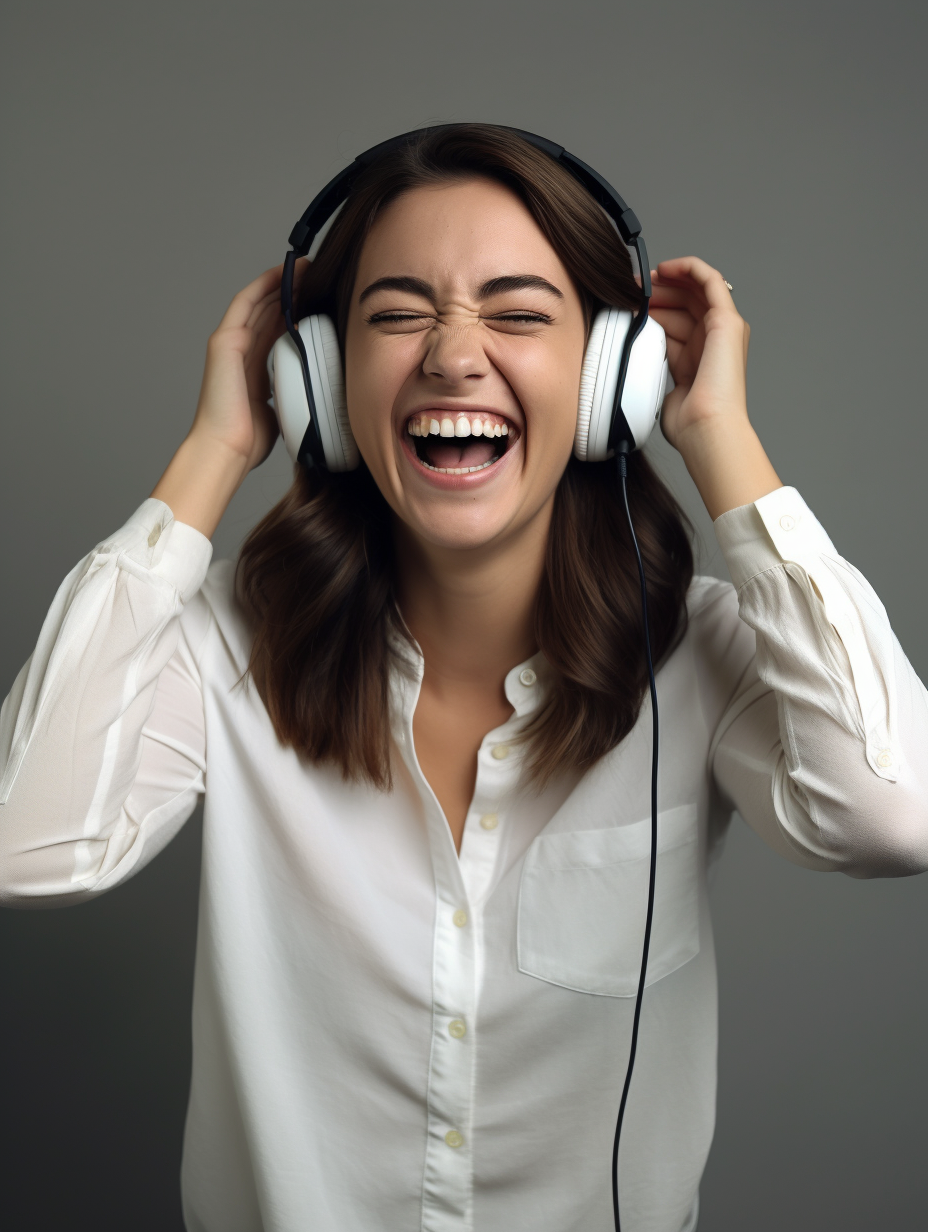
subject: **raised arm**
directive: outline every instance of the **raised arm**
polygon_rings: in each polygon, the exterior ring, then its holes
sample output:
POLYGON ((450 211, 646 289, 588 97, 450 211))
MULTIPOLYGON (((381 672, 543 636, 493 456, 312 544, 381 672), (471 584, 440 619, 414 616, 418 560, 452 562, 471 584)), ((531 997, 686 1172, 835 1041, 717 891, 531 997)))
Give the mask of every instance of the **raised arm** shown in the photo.
POLYGON ((209 539, 242 478, 268 455, 277 432, 267 401, 266 357, 281 328, 278 269, 270 270, 237 295, 209 341, 203 383, 193 426, 150 497, 122 529, 99 545, 64 579, 45 621, 35 651, 19 675, 0 712, 0 900, 12 905, 57 905, 97 894, 129 876, 163 847, 192 810, 203 787, 205 740, 197 651, 209 621, 205 604, 192 603, 205 577, 211 554, 209 539))
POLYGON ((210 559, 210 542, 190 527, 177 523, 163 503, 148 499, 120 531, 97 546, 63 581, 43 625, 38 643, 0 711, 0 901, 16 906, 59 905, 98 893, 135 872, 168 842, 193 808, 202 789, 205 747, 199 677, 189 635, 181 638, 180 619, 187 602, 201 585, 210 559))
POLYGON ((175 518, 211 538, 229 502, 249 471, 264 461, 272 449, 278 433, 275 418, 267 403, 270 393, 266 366, 269 349, 284 330, 278 301, 282 266, 267 271, 236 295, 221 322, 208 341, 206 365, 194 421, 190 431, 151 495, 169 505, 175 518))
POLYGON ((674 389, 666 401, 661 422, 668 440, 679 450, 712 518, 737 591, 742 633, 733 628, 730 598, 721 598, 698 618, 706 656, 725 652, 731 638, 744 642, 745 626, 754 632, 754 648, 745 643, 747 667, 716 731, 710 762, 722 792, 769 844, 798 864, 860 876, 905 874, 928 869, 928 695, 895 639, 883 605, 861 574, 842 558, 798 492, 781 484, 748 418, 745 378, 749 328, 739 315, 722 274, 696 257, 662 262, 654 274, 653 314, 665 330, 674 389))

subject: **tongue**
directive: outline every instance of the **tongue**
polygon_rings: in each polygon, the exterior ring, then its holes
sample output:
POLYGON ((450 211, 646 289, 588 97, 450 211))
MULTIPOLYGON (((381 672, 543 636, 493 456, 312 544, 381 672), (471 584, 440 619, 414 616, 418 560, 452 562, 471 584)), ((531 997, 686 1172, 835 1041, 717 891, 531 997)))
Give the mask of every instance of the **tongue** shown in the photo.
POLYGON ((427 460, 434 468, 445 469, 479 466, 489 461, 496 454, 496 444, 490 440, 472 439, 460 439, 450 440, 430 437, 425 451, 427 460))

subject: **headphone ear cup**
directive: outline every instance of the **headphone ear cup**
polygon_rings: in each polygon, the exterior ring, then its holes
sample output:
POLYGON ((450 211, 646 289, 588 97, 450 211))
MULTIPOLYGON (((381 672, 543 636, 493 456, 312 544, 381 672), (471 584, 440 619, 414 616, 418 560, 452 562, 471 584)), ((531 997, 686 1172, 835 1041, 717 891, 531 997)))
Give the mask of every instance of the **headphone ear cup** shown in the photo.
MULTIPOLYGON (((356 469, 360 460, 348 418, 339 348, 334 324, 328 316, 319 314, 302 319, 297 326, 306 354, 309 380, 314 402, 325 466, 329 471, 340 472, 356 469)), ((307 436, 312 436, 312 421, 307 401, 300 357, 296 346, 289 334, 284 334, 277 340, 267 359, 272 393, 269 403, 275 411, 287 450, 293 460, 298 461, 303 454, 307 436)))
POLYGON ((310 415, 306 397, 299 354, 290 336, 285 333, 274 343, 268 356, 267 364, 271 393, 268 404, 275 412, 282 437, 291 459, 296 462, 310 423, 310 415))
POLYGON ((663 329, 650 315, 632 345, 622 396, 622 409, 636 448, 640 448, 646 441, 659 417, 669 382, 669 370, 667 360, 666 337, 663 329))
POLYGON ((612 455, 608 445, 615 395, 624 342, 632 319, 631 312, 614 308, 604 308, 597 313, 592 326, 586 348, 581 374, 574 455, 582 461, 601 461, 612 455))
MULTIPOLYGON (((609 307, 598 312, 591 329, 582 367, 574 455, 583 461, 602 461, 612 456, 614 450, 609 447, 618 378, 625 341, 633 319, 630 312, 609 307)), ((621 410, 631 437, 630 443, 635 449, 643 446, 660 414, 669 379, 664 330, 650 316, 632 344, 621 399, 621 410)))

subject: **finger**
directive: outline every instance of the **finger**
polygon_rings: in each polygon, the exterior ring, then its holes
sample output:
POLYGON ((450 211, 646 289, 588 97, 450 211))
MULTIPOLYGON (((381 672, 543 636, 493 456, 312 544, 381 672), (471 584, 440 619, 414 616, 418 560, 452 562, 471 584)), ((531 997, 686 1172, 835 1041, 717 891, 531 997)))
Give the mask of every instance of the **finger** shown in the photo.
POLYGON ((695 354, 693 341, 685 343, 668 336, 666 340, 667 358, 671 374, 676 385, 690 384, 695 377, 698 369, 700 356, 699 352, 701 348, 697 345, 695 354))
POLYGON ((664 282, 660 282, 655 279, 652 283, 652 292, 650 303, 652 307, 656 305, 672 307, 672 306, 680 306, 693 300, 694 291, 681 284, 672 284, 664 282))
POLYGON ((698 317, 703 316, 708 306, 701 288, 690 279, 679 279, 672 281, 655 274, 652 278, 652 294, 650 302, 652 306, 663 307, 684 307, 698 317))
POLYGON ((235 295, 221 321, 220 328, 238 328, 246 326, 253 310, 263 299, 279 289, 283 267, 279 265, 266 271, 235 295))
POLYGON ((659 277, 673 281, 687 283, 698 288, 709 307, 733 310, 734 306, 731 295, 720 272, 699 258, 691 256, 673 259, 659 263, 658 268, 659 277))
POLYGON ((701 286, 693 280, 685 276, 673 279, 665 275, 657 281, 655 291, 659 290, 661 298, 669 305, 684 305, 695 315, 699 317, 704 316, 710 305, 701 286))
POLYGON ((246 364, 255 363, 264 364, 271 346, 285 332, 285 322, 278 304, 273 301, 265 305, 262 312, 255 317, 250 327, 250 343, 245 355, 246 364))
POLYGON ((685 344, 677 341, 671 337, 667 337, 667 359, 669 367, 674 379, 675 384, 679 385, 678 374, 682 374, 682 364, 685 354, 685 344))
MULTIPOLYGON (((250 333, 257 335, 257 346, 265 345, 268 350, 271 343, 284 332, 286 327, 280 303, 279 288, 271 291, 255 305, 245 326, 250 333)), ((297 263, 294 279, 294 287, 298 292, 300 283, 304 277, 311 263, 305 259, 300 259, 297 263)))
POLYGON ((265 362, 268 353, 274 343, 285 331, 285 324, 279 312, 269 312, 259 321, 251 332, 251 342, 245 354, 246 362, 250 362, 256 355, 259 362, 265 362))
MULTIPOLYGON (((279 278, 275 286, 259 301, 254 305, 251 315, 247 323, 248 328, 253 328, 258 316, 264 313, 267 305, 273 307, 275 311, 279 311, 280 299, 279 278)), ((293 285, 295 294, 299 290, 311 263, 307 258, 300 258, 295 262, 293 285)))
POLYGON ((667 337, 685 344, 690 340, 697 325, 697 321, 690 312, 682 309, 655 308, 652 306, 650 314, 663 329, 667 337))
POLYGON ((247 328, 252 329, 256 328, 258 320, 262 319, 269 311, 281 316, 281 320, 283 319, 280 306, 280 297, 278 291, 272 291, 257 303, 254 306, 246 324, 247 328))
MULTIPOLYGON (((312 263, 306 258, 298 258, 295 264, 293 277, 291 307, 294 318, 299 316, 298 310, 300 305, 299 297, 305 277, 312 263)), ((272 297, 276 303, 281 303, 279 292, 275 292, 272 297)))

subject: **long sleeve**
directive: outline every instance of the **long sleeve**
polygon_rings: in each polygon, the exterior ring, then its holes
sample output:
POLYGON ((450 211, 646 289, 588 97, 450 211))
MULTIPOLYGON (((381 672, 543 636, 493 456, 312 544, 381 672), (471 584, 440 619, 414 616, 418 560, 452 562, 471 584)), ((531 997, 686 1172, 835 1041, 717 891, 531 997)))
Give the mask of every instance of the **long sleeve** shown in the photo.
POLYGON ((755 633, 757 654, 740 679, 718 727, 710 757, 717 784, 730 803, 770 845, 800 865, 858 876, 903 875, 928 869, 928 696, 893 634, 884 607, 863 576, 840 555, 797 491, 786 487, 717 519, 715 529, 737 591, 740 618, 755 633))
POLYGON ((120 531, 96 547, 63 581, 44 623, 36 649, 20 673, 0 712, 0 901, 13 906, 61 906, 100 893, 137 871, 167 844, 192 811, 204 788, 205 746, 202 696, 195 651, 181 631, 181 612, 203 583, 211 554, 211 543, 195 529, 175 521, 166 504, 149 498, 120 531))

